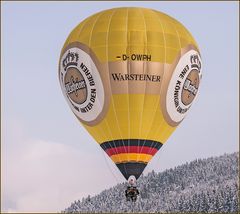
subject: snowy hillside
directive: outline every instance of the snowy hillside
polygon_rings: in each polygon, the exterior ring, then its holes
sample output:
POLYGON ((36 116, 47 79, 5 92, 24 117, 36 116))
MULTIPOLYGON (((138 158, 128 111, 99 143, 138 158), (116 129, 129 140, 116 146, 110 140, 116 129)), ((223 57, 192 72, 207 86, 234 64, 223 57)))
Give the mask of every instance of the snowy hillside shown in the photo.
POLYGON ((204 159, 200 159, 159 173, 152 172, 145 176, 140 177, 138 181, 140 196, 136 203, 126 202, 124 194, 126 184, 119 184, 112 188, 105 190, 98 195, 93 197, 89 197, 76 201, 68 208, 63 211, 68 213, 85 212, 110 212, 114 213, 119 212, 195 212, 235 212, 239 211, 238 204, 238 157, 239 153, 234 153, 232 154, 226 154, 219 157, 204 159))

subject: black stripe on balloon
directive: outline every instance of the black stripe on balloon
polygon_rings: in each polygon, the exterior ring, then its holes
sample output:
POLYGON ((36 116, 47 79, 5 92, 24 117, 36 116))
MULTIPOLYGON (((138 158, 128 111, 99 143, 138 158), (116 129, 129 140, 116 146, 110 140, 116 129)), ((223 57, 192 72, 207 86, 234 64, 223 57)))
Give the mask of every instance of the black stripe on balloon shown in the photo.
POLYGON ((148 140, 136 139, 117 139, 119 140, 109 141, 105 142, 101 144, 100 145, 104 151, 110 148, 114 148, 124 146, 137 146, 141 147, 142 146, 146 146, 152 148, 157 148, 155 149, 159 150, 163 144, 157 141, 148 140))
POLYGON ((119 169, 123 175, 126 179, 127 181, 129 177, 129 176, 134 175, 136 178, 137 179, 139 178, 145 168, 147 164, 146 163, 138 162, 128 162, 126 163, 122 163, 116 164, 119 169))

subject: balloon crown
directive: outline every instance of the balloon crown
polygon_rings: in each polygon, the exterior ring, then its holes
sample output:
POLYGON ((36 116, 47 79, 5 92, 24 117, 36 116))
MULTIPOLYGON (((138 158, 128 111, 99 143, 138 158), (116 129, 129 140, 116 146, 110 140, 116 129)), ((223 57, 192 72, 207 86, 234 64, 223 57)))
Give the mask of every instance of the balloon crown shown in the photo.
POLYGON ((77 66, 77 62, 79 58, 79 54, 75 52, 69 51, 64 59, 63 58, 62 65, 63 65, 65 72, 67 68, 72 65, 77 66))

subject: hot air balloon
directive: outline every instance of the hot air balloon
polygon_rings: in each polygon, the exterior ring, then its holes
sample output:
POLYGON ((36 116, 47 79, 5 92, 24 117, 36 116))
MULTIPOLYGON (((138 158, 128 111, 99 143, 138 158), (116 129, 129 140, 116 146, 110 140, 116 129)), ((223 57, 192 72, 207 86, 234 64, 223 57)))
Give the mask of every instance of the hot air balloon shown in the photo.
POLYGON ((116 165, 127 181, 130 176, 139 177, 148 163, 184 119, 197 95, 202 75, 202 62, 198 46, 190 33, 181 23, 167 15, 156 10, 132 7, 107 9, 87 18, 74 28, 68 37, 61 51, 59 63, 59 79, 62 91, 73 113, 91 135, 116 165))

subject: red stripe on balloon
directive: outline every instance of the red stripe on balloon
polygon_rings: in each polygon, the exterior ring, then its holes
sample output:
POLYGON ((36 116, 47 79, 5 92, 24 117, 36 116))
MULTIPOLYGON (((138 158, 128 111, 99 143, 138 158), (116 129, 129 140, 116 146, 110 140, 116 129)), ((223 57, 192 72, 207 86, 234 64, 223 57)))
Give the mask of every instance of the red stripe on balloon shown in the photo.
POLYGON ((105 150, 106 153, 110 156, 117 154, 124 153, 141 153, 153 155, 158 151, 156 148, 152 148, 147 146, 119 146, 121 147, 110 148, 105 150))

